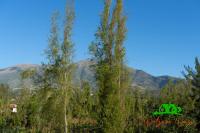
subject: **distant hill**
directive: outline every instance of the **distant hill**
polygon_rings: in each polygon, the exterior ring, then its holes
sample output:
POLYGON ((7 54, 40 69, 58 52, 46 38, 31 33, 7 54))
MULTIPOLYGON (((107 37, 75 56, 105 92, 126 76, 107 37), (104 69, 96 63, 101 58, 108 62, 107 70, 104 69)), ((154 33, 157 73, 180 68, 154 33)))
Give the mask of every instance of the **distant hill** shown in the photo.
MULTIPOLYGON (((130 67, 128 67, 131 74, 132 82, 132 86, 137 86, 141 87, 145 89, 157 90, 163 88, 170 80, 174 82, 181 80, 182 79, 174 77, 168 76, 157 76, 159 77, 153 76, 141 70, 134 69, 130 67)), ((90 65, 93 64, 89 61, 81 61, 77 63, 76 79, 77 80, 84 79, 92 84, 92 82, 95 82, 94 78, 94 74, 90 68, 90 65)))
MULTIPOLYGON (((174 81, 175 82, 181 79, 173 77, 167 76, 158 76, 160 77, 153 76, 141 70, 134 69, 129 67, 129 69, 131 73, 132 82, 132 86, 138 86, 145 89, 158 90, 165 86, 170 80, 174 81)), ((11 67, 6 68, 4 69, 0 69, 0 83, 8 84, 12 89, 15 89, 20 88, 21 82, 20 73, 25 70, 32 68, 37 68, 39 71, 40 66, 39 65, 25 64, 21 64, 23 65, 18 65, 11 67)), ((75 81, 76 85, 80 84, 81 80, 82 79, 89 82, 94 88, 95 86, 95 80, 93 71, 92 71, 90 65, 91 67, 92 62, 88 61, 81 61, 75 64, 77 65, 74 78, 74 83, 75 81)))
POLYGON ((2 69, 0 69, 0 83, 7 84, 13 89, 15 89, 20 88, 21 82, 21 78, 20 73, 24 71, 25 70, 33 68, 35 68, 39 67, 39 65, 27 64, 20 64, 22 65, 17 65, 15 66, 2 69))

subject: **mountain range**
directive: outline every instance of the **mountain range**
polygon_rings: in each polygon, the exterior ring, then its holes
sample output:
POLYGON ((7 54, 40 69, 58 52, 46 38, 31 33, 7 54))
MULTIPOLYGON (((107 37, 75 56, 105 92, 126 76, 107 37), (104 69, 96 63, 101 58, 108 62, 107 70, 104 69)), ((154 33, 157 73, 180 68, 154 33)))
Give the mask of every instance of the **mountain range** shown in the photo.
MULTIPOLYGON (((132 86, 136 86, 144 89, 157 90, 161 89, 162 88, 170 81, 176 82, 177 81, 182 79, 180 79, 175 77, 167 76, 157 76, 157 77, 147 73, 141 70, 133 69, 135 68, 128 67, 128 68, 130 71, 132 86)), ((3 84, 8 84, 10 88, 15 89, 16 89, 20 88, 21 84, 21 80, 20 73, 24 71, 25 70, 33 68, 38 68, 42 67, 40 65, 30 64, 20 64, 22 65, 18 65, 2 69, 0 69, 0 83, 3 84)), ((74 80, 76 84, 80 84, 81 80, 83 80, 87 81, 93 86, 95 86, 95 83, 94 72, 92 71, 90 65, 91 67, 92 62, 87 60, 83 60, 76 63, 76 69, 75 73, 74 80)))

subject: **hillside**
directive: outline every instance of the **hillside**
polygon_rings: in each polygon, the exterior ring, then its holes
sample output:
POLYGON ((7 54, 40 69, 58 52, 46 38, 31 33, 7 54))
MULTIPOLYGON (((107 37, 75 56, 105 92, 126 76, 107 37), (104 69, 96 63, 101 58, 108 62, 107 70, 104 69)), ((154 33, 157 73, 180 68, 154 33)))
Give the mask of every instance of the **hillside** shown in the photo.
MULTIPOLYGON (((133 69, 134 68, 129 68, 131 73, 132 82, 132 86, 139 86, 146 89, 151 89, 155 90, 160 89, 167 84, 169 80, 175 81, 180 80, 180 79, 168 76, 161 76, 159 77, 153 76, 141 70, 133 69)), ((21 65, 17 65, 15 66, 2 69, 0 69, 0 83, 8 84, 11 88, 15 89, 20 88, 21 82, 20 73, 25 70, 32 68, 38 68, 41 66, 37 65, 28 64, 25 64, 21 65)), ((77 85, 80 84, 81 79, 85 79, 84 80, 89 82, 93 87, 95 87, 95 83, 94 74, 91 69, 90 67, 91 63, 90 61, 81 61, 75 64, 77 65, 76 70, 74 78, 74 81, 77 85)))

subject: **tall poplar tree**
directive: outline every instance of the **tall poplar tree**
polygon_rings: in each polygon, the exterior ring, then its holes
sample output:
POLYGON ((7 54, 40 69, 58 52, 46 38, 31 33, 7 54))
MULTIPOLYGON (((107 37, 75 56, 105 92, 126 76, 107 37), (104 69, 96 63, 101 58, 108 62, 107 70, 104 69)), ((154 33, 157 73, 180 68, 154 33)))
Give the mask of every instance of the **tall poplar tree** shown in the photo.
POLYGON ((52 19, 52 25, 48 48, 46 51, 48 62, 44 67, 44 72, 43 87, 47 97, 50 101, 51 102, 47 101, 48 107, 56 107, 57 111, 60 115, 56 114, 56 120, 59 116, 60 120, 57 124, 59 125, 59 131, 67 133, 68 131, 69 112, 68 105, 70 97, 71 97, 72 83, 73 68, 74 68, 72 60, 73 55, 73 51, 72 32, 75 15, 74 6, 74 0, 67 0, 66 12, 64 24, 63 42, 60 45, 59 41, 57 19, 57 15, 54 15, 52 19), (49 89, 51 89, 56 90, 58 91, 49 91, 49 89), (54 101, 51 100, 54 99, 54 101))
POLYGON ((59 67, 60 49, 59 35, 58 22, 58 18, 59 14, 60 13, 56 12, 52 15, 51 22, 51 29, 50 33, 51 33, 49 37, 49 43, 47 49, 45 51, 46 56, 47 60, 47 64, 43 64, 43 68, 44 74, 43 82, 45 85, 45 87, 56 88, 58 88, 58 72, 57 68, 59 67))
POLYGON ((61 46, 61 57, 60 72, 60 83, 62 91, 63 99, 64 117, 65 129, 65 133, 69 132, 68 131, 68 121, 67 114, 68 114, 67 110, 67 106, 69 103, 70 95, 72 87, 72 82, 73 68, 74 68, 72 60, 73 56, 73 45, 74 45, 72 41, 72 32, 74 21, 75 16, 74 5, 74 0, 69 0, 67 1, 66 14, 64 26, 64 38, 63 42, 61 46))
POLYGON ((99 89, 99 107, 100 111, 97 113, 99 114, 98 119, 99 126, 101 126, 103 132, 119 132, 119 133, 123 132, 123 121, 124 123, 123 116, 123 105, 123 91, 125 84, 121 83, 126 81, 124 77, 128 75, 124 72, 124 62, 125 50, 123 46, 126 34, 126 30, 125 26, 126 18, 123 12, 123 0, 116 0, 115 5, 113 11, 111 8, 112 0, 104 0, 104 8, 103 12, 101 16, 101 22, 97 32, 95 35, 96 37, 96 41, 94 41, 90 47, 90 50, 94 58, 92 59, 97 63, 95 66, 97 84, 99 89))
POLYGON ((59 79, 59 75, 60 57, 60 46, 59 37, 58 18, 58 12, 56 12, 52 15, 51 22, 51 28, 50 33, 48 46, 46 50, 45 49, 45 54, 47 59, 47 63, 43 63, 42 68, 43 72, 43 76, 39 76, 37 77, 41 83, 40 87, 41 87, 39 98, 41 101, 41 108, 40 112, 42 120, 42 128, 41 130, 45 130, 43 129, 44 127, 46 132, 46 130, 51 131, 55 130, 57 128, 61 128, 61 122, 58 122, 56 117, 58 112, 55 111, 57 107, 58 101, 58 96, 57 92, 59 91, 60 87, 59 79), (51 121, 51 122, 48 121, 52 120, 51 121))

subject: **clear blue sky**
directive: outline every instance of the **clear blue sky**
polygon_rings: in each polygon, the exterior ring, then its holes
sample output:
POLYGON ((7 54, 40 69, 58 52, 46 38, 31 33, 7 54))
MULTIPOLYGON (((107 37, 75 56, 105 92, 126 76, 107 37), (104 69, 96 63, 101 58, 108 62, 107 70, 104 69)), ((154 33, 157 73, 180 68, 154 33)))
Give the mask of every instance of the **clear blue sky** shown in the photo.
MULTIPOLYGON (((184 70, 183 65, 189 65, 193 66, 195 57, 200 55, 200 0, 126 0, 125 3, 126 13, 128 17, 127 28, 128 26, 128 35, 125 43, 127 50, 127 63, 134 68, 141 69, 149 73, 157 76, 162 75, 181 76, 181 71, 184 70)), ((45 60, 43 52, 47 45, 47 41, 50 27, 50 18, 54 10, 58 10, 63 16, 66 0, 0 0, 0 68, 24 63, 39 64, 45 60)), ((88 50, 88 46, 93 39, 94 41, 94 33, 96 30, 99 23, 99 15, 102 9, 102 0, 76 0, 76 20, 74 34, 74 40, 76 45, 75 50, 75 61, 89 58, 88 50)))

